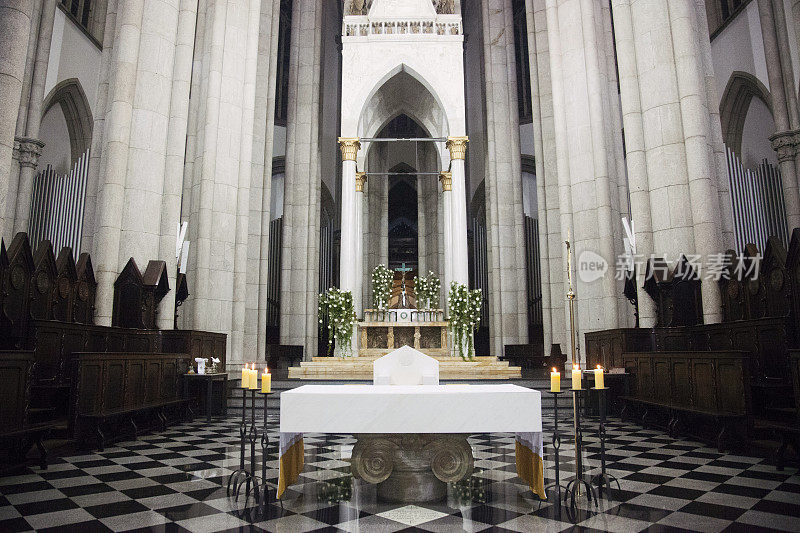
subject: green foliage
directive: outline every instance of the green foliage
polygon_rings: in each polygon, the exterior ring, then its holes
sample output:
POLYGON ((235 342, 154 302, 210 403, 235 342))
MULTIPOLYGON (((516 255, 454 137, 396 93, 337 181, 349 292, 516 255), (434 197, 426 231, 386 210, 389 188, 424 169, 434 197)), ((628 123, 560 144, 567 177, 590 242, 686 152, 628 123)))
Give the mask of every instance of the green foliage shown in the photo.
POLYGON ((372 272, 372 286, 374 305, 375 309, 383 310, 387 309, 393 283, 394 273, 384 265, 380 264, 375 267, 372 272))
POLYGON ((452 281, 448 299, 448 306, 450 325, 450 329, 453 335, 453 342, 458 346, 459 354, 465 361, 472 360, 474 356, 473 332, 480 321, 482 298, 482 291, 478 289, 470 291, 465 285, 452 281), (468 347, 465 352, 465 341, 468 347))
POLYGON ((427 277, 414 277, 414 288, 417 299, 417 308, 421 310, 434 308, 438 308, 439 296, 441 285, 440 279, 430 270, 427 277))
POLYGON ((351 344, 356 317, 352 292, 333 287, 319 295, 318 311, 320 324, 324 324, 324 317, 328 318, 329 342, 329 349, 332 354, 334 340, 344 353, 349 353, 351 349, 351 344))

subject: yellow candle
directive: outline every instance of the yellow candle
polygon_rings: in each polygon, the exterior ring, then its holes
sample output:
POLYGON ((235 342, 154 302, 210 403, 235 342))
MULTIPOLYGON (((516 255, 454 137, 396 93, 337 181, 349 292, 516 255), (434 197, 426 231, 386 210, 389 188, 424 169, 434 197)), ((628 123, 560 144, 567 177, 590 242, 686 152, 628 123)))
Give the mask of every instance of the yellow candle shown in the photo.
POLYGON ((582 387, 581 374, 581 370, 579 364, 574 364, 572 371, 572 390, 580 390, 582 387))
POLYGON ((597 367, 594 371, 595 383, 595 388, 600 389, 604 388, 604 373, 601 365, 597 365, 597 367))
POLYGON ((247 364, 242 368, 241 387, 243 388, 247 388, 249 377, 249 373, 247 368, 247 364))
POLYGON ((262 376, 262 380, 261 393, 267 393, 271 392, 271 375, 268 370, 266 367, 262 376))
POLYGON ((556 368, 553 368, 551 375, 551 392, 561 392, 561 383, 560 372, 558 372, 556 368))

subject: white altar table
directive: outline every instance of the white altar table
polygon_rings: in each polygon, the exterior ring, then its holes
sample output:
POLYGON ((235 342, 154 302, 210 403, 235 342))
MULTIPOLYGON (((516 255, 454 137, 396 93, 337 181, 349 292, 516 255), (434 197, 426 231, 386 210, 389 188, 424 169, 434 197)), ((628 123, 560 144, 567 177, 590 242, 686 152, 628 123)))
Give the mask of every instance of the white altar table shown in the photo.
POLYGON ((391 434, 442 434, 515 433, 517 438, 517 472, 530 486, 532 491, 544 499, 542 458, 543 448, 540 392, 512 384, 486 385, 454 384, 405 386, 391 385, 307 385, 281 393, 280 402, 280 469, 278 493, 279 498, 288 486, 295 482, 303 467, 302 433, 391 434))

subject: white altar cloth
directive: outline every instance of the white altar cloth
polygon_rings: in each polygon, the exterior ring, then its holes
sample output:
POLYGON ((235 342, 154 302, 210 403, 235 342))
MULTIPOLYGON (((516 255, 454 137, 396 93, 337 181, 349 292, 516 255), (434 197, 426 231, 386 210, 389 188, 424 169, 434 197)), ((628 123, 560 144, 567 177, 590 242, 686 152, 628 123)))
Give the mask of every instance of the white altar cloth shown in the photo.
POLYGON ((307 385, 283 392, 280 397, 280 433, 541 433, 541 392, 511 384, 485 385, 454 384, 446 385, 385 386, 381 385, 307 385))

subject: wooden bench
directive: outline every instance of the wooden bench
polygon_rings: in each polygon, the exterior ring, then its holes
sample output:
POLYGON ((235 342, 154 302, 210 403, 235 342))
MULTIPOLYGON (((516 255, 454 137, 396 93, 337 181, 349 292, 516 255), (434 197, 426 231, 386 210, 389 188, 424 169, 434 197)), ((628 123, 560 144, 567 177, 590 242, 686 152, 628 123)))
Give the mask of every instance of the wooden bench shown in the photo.
POLYGON ((624 353, 622 357, 625 368, 631 374, 630 393, 621 398, 625 403, 623 418, 628 414, 633 406, 643 407, 643 412, 638 418, 643 425, 647 426, 654 411, 666 412, 670 417, 665 426, 672 438, 684 433, 706 440, 699 427, 684 424, 686 419, 692 417, 713 419, 719 428, 714 440, 720 452, 724 450, 735 427, 741 429, 746 436, 751 424, 750 390, 748 370, 748 353, 735 351, 723 352, 664 352, 624 353))
POLYGON ((145 429, 157 428, 163 430, 170 421, 193 416, 185 387, 180 378, 190 368, 191 360, 187 354, 113 353, 77 353, 77 374, 78 384, 75 390, 76 438, 85 445, 93 436, 101 451, 109 441, 119 439, 124 433, 136 438, 141 427, 145 429), (102 429, 120 421, 131 431, 123 432, 117 424, 117 431, 110 440, 102 429))
POLYGON ((54 428, 54 424, 32 422, 30 415, 30 386, 36 358, 32 352, 14 351, 16 352, 0 352, 0 442, 11 449, 9 455, 14 463, 23 463, 30 447, 36 445, 39 452, 39 464, 42 469, 47 469, 47 451, 43 442, 54 428))

